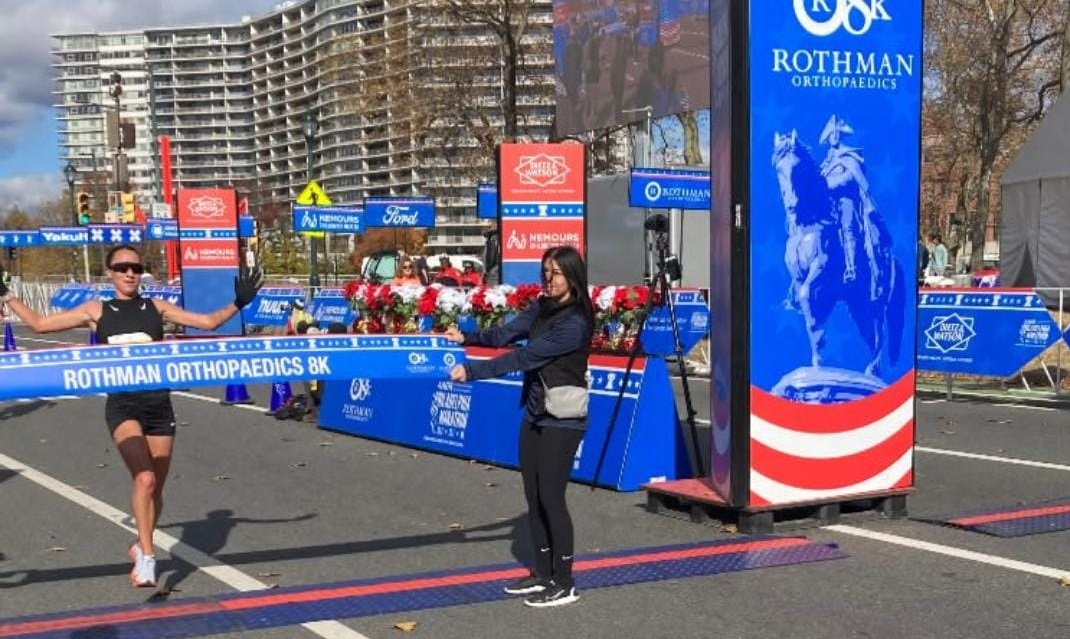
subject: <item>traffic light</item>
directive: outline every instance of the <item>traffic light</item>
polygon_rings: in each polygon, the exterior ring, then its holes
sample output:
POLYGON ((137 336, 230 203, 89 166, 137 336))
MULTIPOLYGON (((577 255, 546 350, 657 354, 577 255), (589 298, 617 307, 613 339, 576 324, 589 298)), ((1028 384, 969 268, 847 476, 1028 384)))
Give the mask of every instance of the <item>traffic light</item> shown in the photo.
POLYGON ((136 204, 135 195, 132 193, 124 193, 121 194, 122 214, 122 222, 128 224, 134 223, 135 219, 135 210, 136 204))
POLYGON ((77 207, 79 224, 86 225, 90 223, 91 216, 89 200, 90 198, 90 194, 83 191, 77 194, 77 207))

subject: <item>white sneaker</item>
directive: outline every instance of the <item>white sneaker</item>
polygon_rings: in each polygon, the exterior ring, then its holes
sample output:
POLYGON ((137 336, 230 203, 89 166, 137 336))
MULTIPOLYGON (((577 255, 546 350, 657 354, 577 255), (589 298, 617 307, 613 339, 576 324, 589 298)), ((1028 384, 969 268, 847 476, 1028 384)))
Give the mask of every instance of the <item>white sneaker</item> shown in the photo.
POLYGON ((136 539, 128 548, 128 555, 132 561, 136 564, 143 556, 143 552, 140 547, 139 543, 136 539))
POLYGON ((156 584, 156 561, 154 556, 142 554, 136 562, 131 572, 131 579, 135 587, 154 587, 156 584))
POLYGON ((552 607, 566 605, 578 601, 579 597, 575 587, 561 587, 551 582, 547 589, 526 599, 525 605, 538 608, 545 607, 552 607))

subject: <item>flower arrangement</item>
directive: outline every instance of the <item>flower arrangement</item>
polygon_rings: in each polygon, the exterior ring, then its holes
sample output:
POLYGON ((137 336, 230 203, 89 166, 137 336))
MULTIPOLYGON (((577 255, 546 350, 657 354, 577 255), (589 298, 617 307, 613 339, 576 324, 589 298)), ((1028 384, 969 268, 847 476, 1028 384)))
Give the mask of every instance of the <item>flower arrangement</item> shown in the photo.
POLYGON ((509 304, 509 296, 516 291, 515 287, 508 285, 499 285, 490 287, 477 287, 472 290, 463 309, 475 319, 478 330, 483 330, 500 324, 508 314, 516 311, 509 304))
MULTIPOLYGON (((650 295, 649 289, 644 286, 596 286, 591 289, 590 293, 595 313, 595 323, 592 349, 612 352, 629 351, 633 348, 638 337, 644 309, 650 295)), ((659 300, 655 297, 654 304, 660 304, 659 300)))
POLYGON ((463 290, 453 287, 440 287, 434 308, 434 327, 438 330, 443 330, 450 326, 457 325, 468 295, 463 290))
POLYGON ((353 329, 359 333, 413 333, 419 331, 419 317, 431 317, 431 329, 440 331, 458 323, 461 316, 466 314, 472 316, 480 330, 499 324, 510 314, 519 312, 532 303, 540 294, 541 288, 537 285, 478 287, 467 290, 435 284, 426 287, 417 285, 380 285, 356 282, 350 282, 343 289, 344 295, 359 315, 353 329))
MULTIPOLYGON (((458 324, 463 314, 472 317, 478 329, 483 330, 500 324, 513 314, 520 313, 534 303, 542 293, 542 288, 535 284, 486 286, 464 289, 433 284, 429 286, 409 285, 385 285, 351 282, 344 287, 344 294, 359 315, 353 329, 359 333, 414 333, 420 330, 419 318, 431 318, 430 330, 441 331, 458 324)), ((595 327, 591 346, 595 350, 614 352, 628 351, 634 346, 650 292, 646 286, 594 286, 590 291, 595 313, 595 327)))

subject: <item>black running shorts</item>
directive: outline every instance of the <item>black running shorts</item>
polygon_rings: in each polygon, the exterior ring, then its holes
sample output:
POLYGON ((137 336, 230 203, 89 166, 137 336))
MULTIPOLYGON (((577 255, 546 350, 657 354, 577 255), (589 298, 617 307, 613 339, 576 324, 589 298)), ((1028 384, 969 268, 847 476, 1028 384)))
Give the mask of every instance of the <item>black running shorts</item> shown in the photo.
POLYGON ((128 420, 135 420, 140 423, 143 434, 147 436, 174 436, 176 423, 174 412, 168 391, 145 391, 141 392, 117 393, 107 395, 105 414, 108 430, 113 433, 120 424, 128 420))

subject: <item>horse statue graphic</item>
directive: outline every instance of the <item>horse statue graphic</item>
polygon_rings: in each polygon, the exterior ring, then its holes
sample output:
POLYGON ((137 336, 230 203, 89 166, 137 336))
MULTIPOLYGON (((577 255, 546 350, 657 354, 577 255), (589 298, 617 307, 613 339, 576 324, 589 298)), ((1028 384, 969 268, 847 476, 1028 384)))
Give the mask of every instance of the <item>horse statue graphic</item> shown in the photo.
POLYGON ((782 395, 818 402, 839 401, 876 392, 887 385, 879 379, 885 344, 892 364, 897 361, 900 354, 906 286, 901 265, 893 258, 891 237, 870 194, 861 151, 843 144, 842 135, 853 132, 846 123, 833 115, 820 138, 831 146, 824 162, 819 166, 794 130, 787 135, 774 134, 773 160, 786 217, 785 263, 791 278, 786 305, 803 315, 811 352, 810 367, 793 371, 778 385, 782 395), (843 301, 868 350, 868 360, 863 373, 825 366, 826 325, 835 307, 843 301))

